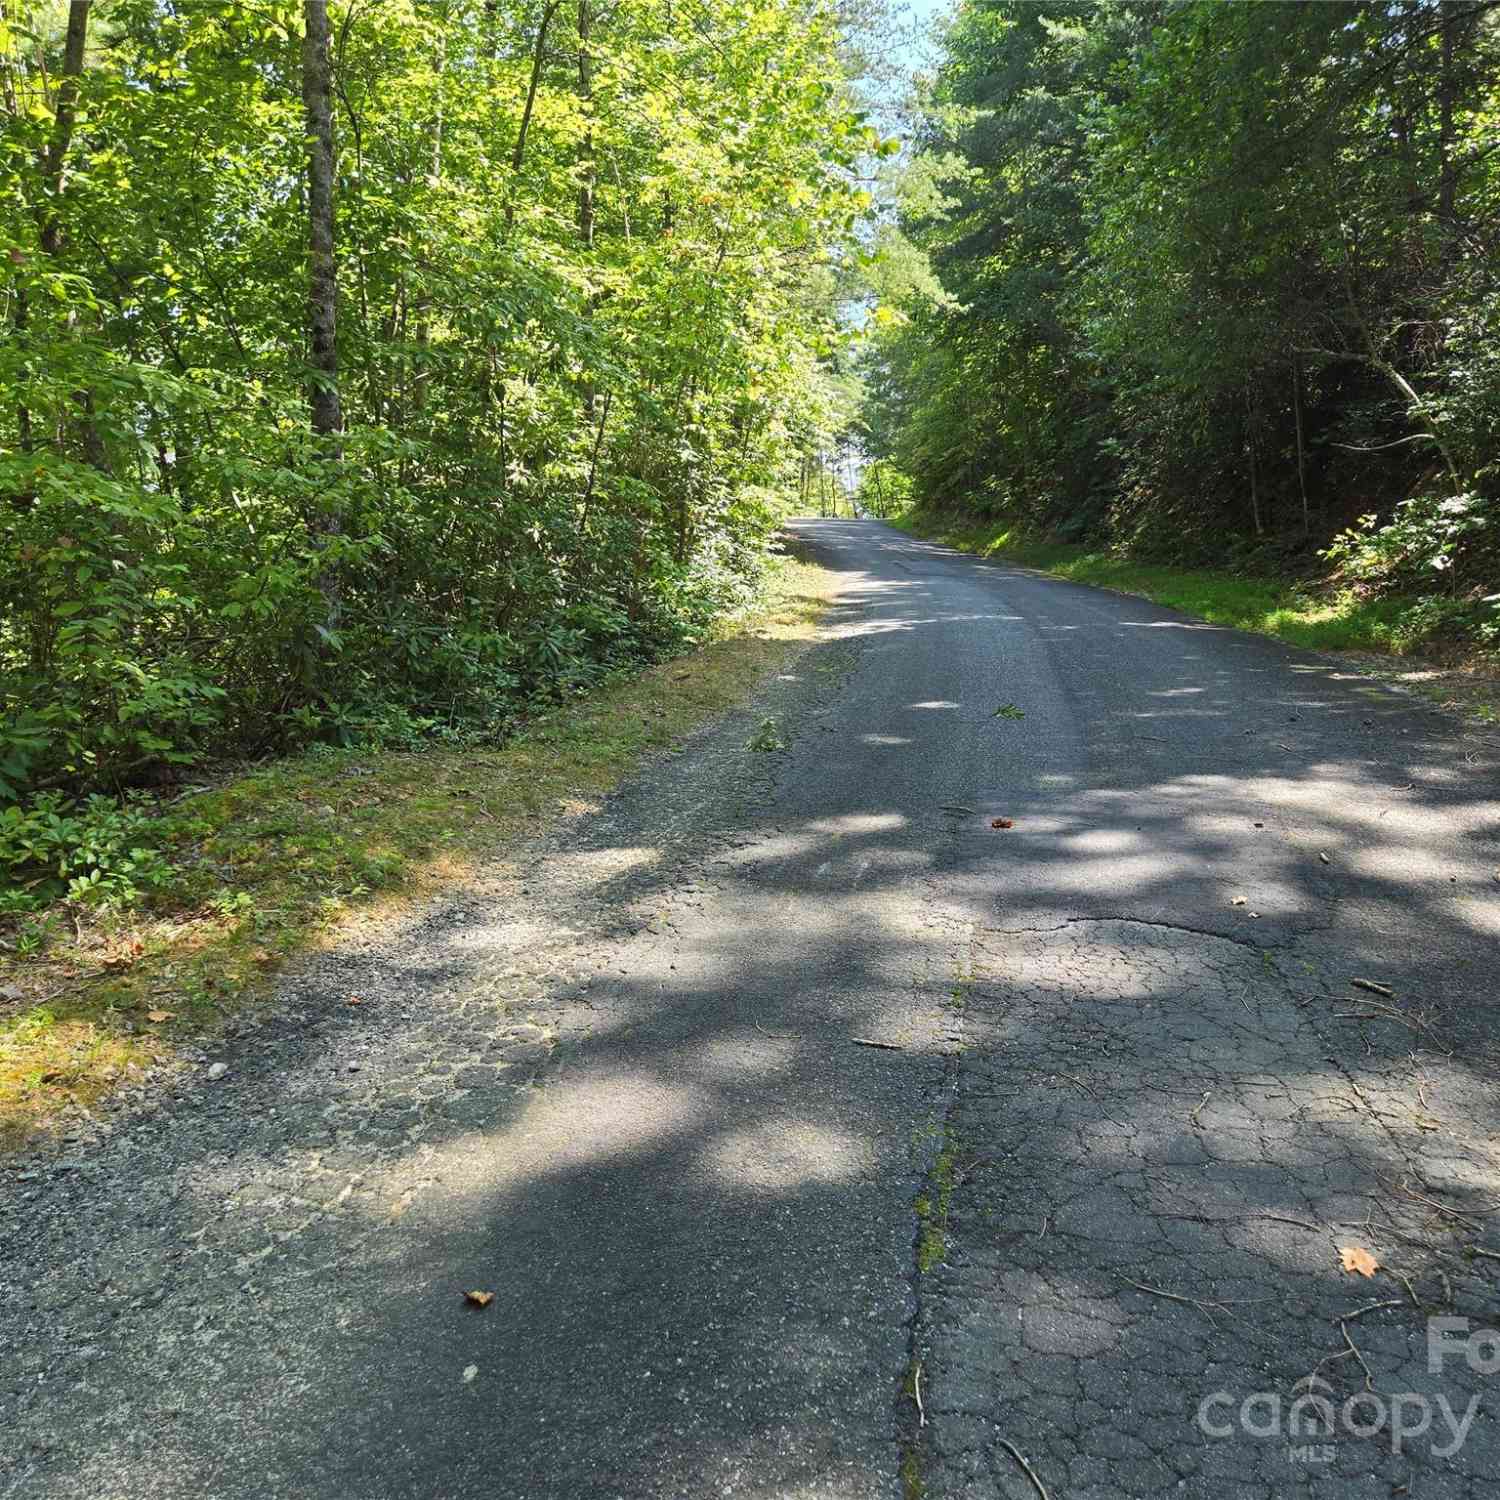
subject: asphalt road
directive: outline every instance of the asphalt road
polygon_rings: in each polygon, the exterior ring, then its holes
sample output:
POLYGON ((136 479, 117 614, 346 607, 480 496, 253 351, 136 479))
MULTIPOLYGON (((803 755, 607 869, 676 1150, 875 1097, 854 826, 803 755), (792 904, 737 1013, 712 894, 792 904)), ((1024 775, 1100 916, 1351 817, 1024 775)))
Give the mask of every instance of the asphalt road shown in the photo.
POLYGON ((797 524, 843 585, 820 641, 759 700, 397 935, 325 954, 288 985, 279 1012, 226 1043, 221 1081, 201 1069, 63 1149, 0 1174, 0 1494, 34 1497, 633 1497, 1198 1496, 1485 1496, 1500 1466, 1500 1268, 1498 753, 1487 735, 1333 664, 1122 597, 972 560, 864 521, 797 524))

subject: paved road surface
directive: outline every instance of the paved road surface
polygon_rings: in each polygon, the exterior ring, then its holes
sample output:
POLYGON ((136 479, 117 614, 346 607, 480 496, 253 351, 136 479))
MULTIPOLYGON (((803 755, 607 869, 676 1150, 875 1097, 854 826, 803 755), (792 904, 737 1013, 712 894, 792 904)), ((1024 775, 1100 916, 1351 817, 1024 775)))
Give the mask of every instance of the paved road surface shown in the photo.
POLYGON ((1500 1469, 1500 1343, 1462 1335, 1500 1324, 1497 755, 1494 740, 1330 664, 1129 599, 980 563, 862 520, 797 525, 844 585, 821 640, 765 697, 393 939, 344 946, 288 983, 279 1013, 226 1044, 222 1082, 200 1069, 90 1137, 0 1175, 0 1494, 30 1497, 527 1497, 781 1497, 1490 1496, 1500 1469), (1371 1278, 1340 1265, 1350 1250, 1380 1266, 1371 1278))

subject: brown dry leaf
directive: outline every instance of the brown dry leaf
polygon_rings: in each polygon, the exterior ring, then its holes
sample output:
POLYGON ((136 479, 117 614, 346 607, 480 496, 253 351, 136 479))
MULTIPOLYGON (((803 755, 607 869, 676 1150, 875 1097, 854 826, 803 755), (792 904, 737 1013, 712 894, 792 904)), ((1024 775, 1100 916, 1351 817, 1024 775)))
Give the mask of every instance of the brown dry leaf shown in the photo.
POLYGON ((152 1010, 147 1013, 147 1020, 154 1024, 162 1023, 175 1018, 176 1013, 163 1010, 152 1010))
POLYGON ((494 1293, 489 1291, 471 1290, 464 1294, 467 1301, 477 1308, 482 1309, 486 1307, 493 1301, 494 1293))
POLYGON ((139 939, 127 942, 103 959, 104 968, 114 968, 127 967, 133 964, 142 956, 144 949, 139 939))
POLYGON ((1011 829, 1014 825, 1012 819, 1006 818, 996 818, 991 821, 991 827, 995 829, 1011 829))
POLYGON ((250 956, 253 962, 257 964, 267 964, 274 961, 274 955, 268 951, 263 949, 257 949, 252 951, 250 956))
POLYGON ((349 996, 345 1003, 350 1006, 360 1006, 366 1003, 362 996, 349 996))
POLYGON ((1380 1264, 1369 1251, 1359 1246, 1349 1245, 1339 1247, 1339 1251, 1342 1269, 1347 1272, 1356 1273, 1372 1278, 1380 1268, 1380 1264))

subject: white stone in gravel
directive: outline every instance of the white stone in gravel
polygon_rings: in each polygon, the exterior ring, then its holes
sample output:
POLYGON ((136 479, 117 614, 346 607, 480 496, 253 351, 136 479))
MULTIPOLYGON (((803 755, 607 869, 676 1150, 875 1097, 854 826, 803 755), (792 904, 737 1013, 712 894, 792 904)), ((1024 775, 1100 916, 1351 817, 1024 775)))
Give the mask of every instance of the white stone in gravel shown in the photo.
POLYGON ((229 1070, 228 1065, 222 1061, 213 1063, 208 1069, 206 1076, 211 1081, 216 1081, 226 1076, 229 1070))

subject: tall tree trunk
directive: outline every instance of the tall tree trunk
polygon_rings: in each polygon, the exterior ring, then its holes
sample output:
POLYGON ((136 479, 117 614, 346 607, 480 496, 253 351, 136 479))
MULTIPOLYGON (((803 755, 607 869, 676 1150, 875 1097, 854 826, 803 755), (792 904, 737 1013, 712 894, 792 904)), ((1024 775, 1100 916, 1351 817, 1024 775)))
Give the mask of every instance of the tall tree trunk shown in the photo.
POLYGON ((593 77, 593 62, 590 50, 592 15, 589 0, 579 0, 577 25, 579 98, 585 118, 591 122, 585 129, 580 148, 580 180, 578 214, 580 240, 585 253, 592 253, 594 242, 594 213, 595 169, 592 125, 593 77))
POLYGON ((329 454, 338 457, 342 430, 336 343, 337 280, 334 247, 335 230, 331 36, 327 0, 304 0, 305 27, 302 57, 302 92, 307 140, 307 175, 310 366, 311 372, 309 395, 312 431, 327 440, 329 454))
MULTIPOLYGON (((547 0, 540 17, 527 92, 511 160, 512 175, 518 174, 524 162, 527 140, 545 59, 547 32, 561 0, 547 0)), ((512 182, 506 210, 506 228, 510 230, 514 220, 514 183, 512 182)))
MULTIPOLYGON (((593 61, 590 50, 592 16, 590 0, 579 0, 577 18, 578 62, 578 84, 580 107, 587 122, 579 151, 580 180, 578 202, 578 223, 580 243, 586 264, 591 264, 594 246, 596 169, 592 125, 593 95, 593 61)), ((586 421, 593 421, 595 403, 595 392, 592 379, 585 382, 583 404, 586 421)), ((591 319, 595 297, 590 290, 585 301, 585 319, 591 319)))
MULTIPOLYGON (((417 346, 417 361, 413 379, 412 405, 417 413, 425 411, 430 375, 428 356, 431 337, 431 320, 432 298, 425 285, 420 293, 415 310, 415 339, 417 346)), ((442 179, 444 113, 442 90, 447 58, 445 34, 439 38, 434 64, 438 93, 433 118, 429 127, 429 159, 428 186, 436 190, 442 179)))
POLYGON ((49 200, 42 210, 40 236, 42 248, 50 255, 58 255, 62 244, 62 223, 57 211, 65 184, 66 162, 76 121, 79 80, 82 74, 92 0, 71 0, 65 39, 62 75, 59 83, 52 137, 42 154, 42 174, 48 189, 49 200))
MULTIPOLYGON (((305 25, 302 54, 302 88, 307 146, 309 386, 311 427, 330 461, 341 461, 343 424, 339 390, 336 333, 337 276, 334 249, 335 219, 331 33, 327 0, 304 0, 305 25)), ((334 568, 324 565, 319 580, 329 629, 337 619, 341 593, 334 568)), ((326 506, 314 522, 325 540, 339 533, 337 510, 326 506)))
POLYGON ((1443 5, 1442 12, 1438 93, 1439 127, 1439 216, 1444 230, 1451 233, 1456 196, 1456 170, 1453 157, 1454 117, 1456 86, 1454 67, 1455 36, 1458 20, 1451 5, 1443 5))
POLYGON ((1299 356, 1294 352, 1292 356, 1292 385, 1296 440, 1296 451, 1304 538, 1310 534, 1310 521, 1305 469, 1305 455, 1303 413, 1299 356))
MULTIPOLYGON (((0 96, 11 121, 20 120, 20 106, 13 75, 11 58, 8 54, 0 65, 0 96)), ((26 288, 18 282, 14 294, 13 327, 18 340, 24 347, 29 321, 29 298, 26 288)), ((16 414, 19 452, 30 455, 34 450, 31 413, 23 398, 17 397, 16 414)), ((14 508, 25 512, 34 506, 35 496, 29 483, 23 483, 23 487, 10 498, 14 508)), ((4 0, 0 0, 0 25, 7 25, 10 19, 4 0)))
POLYGON ((1254 423, 1254 414, 1249 385, 1245 390, 1246 417, 1245 422, 1245 432, 1248 455, 1251 509, 1255 535, 1260 536, 1263 532, 1263 527, 1260 503, 1254 423))
MULTIPOLYGON (((50 257, 61 257, 65 244, 61 205, 67 182, 67 163, 76 124, 79 92, 85 57, 92 0, 71 0, 65 37, 62 70, 58 86, 52 134, 40 157, 40 166, 47 197, 38 210, 40 248, 50 257)), ((108 454, 98 428, 92 391, 80 388, 71 397, 78 410, 76 428, 86 462, 103 472, 110 473, 108 454)), ((27 412, 23 435, 30 442, 30 418, 27 412)), ((69 327, 74 325, 77 314, 69 313, 69 327)), ((25 311, 18 307, 18 315, 25 320, 25 311)))

